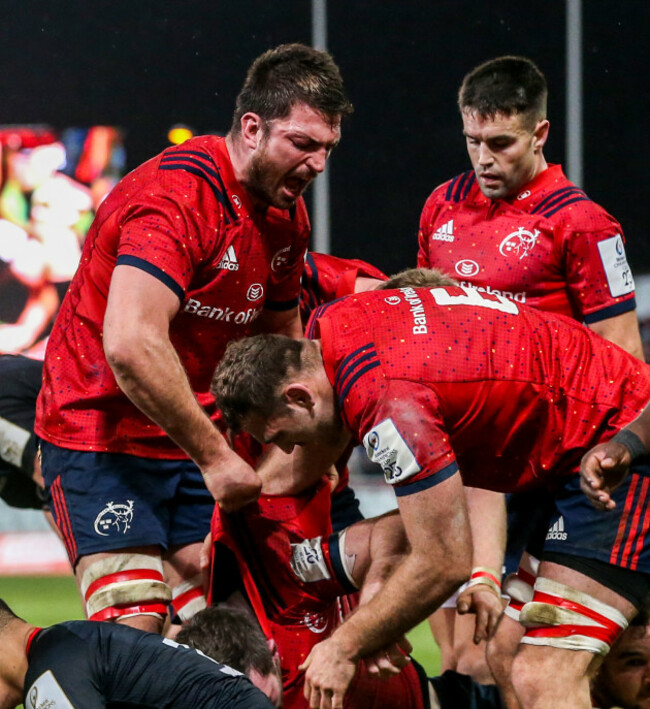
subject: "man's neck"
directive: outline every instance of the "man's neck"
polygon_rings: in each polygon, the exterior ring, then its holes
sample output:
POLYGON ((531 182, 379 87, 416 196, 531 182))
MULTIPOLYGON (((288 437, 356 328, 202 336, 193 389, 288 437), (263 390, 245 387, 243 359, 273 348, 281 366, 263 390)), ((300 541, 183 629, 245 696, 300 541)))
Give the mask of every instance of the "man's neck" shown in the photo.
POLYGON ((30 636, 36 627, 19 619, 15 619, 8 624, 0 634, 0 681, 18 697, 18 704, 21 700, 28 666, 27 647, 30 636))

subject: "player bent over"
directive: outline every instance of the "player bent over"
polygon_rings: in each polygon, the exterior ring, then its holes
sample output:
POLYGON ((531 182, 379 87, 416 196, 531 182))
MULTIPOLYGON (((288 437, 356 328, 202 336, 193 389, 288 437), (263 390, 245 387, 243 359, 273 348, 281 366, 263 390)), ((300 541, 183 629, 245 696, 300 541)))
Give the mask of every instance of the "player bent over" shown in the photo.
POLYGON ((241 673, 177 643, 126 626, 84 621, 65 622, 44 629, 38 628, 18 618, 4 602, 0 599, 0 709, 14 709, 22 702, 26 709, 42 709, 49 706, 58 709, 103 709, 108 706, 126 706, 136 708, 165 707, 172 709, 264 709, 272 706, 266 697, 241 673))
POLYGON ((358 660, 393 641, 437 607, 471 572, 471 545, 462 484, 504 492, 548 488, 554 497, 548 530, 563 525, 566 535, 547 535, 533 598, 522 607, 521 620, 527 629, 513 664, 513 684, 521 707, 590 707, 588 677, 596 656, 604 655, 649 594, 650 551, 643 522, 649 469, 641 458, 623 483, 613 492, 618 504, 614 510, 595 510, 580 490, 579 464, 582 451, 610 438, 635 419, 650 401, 650 367, 568 319, 546 315, 496 295, 460 287, 405 289, 357 294, 319 309, 313 315, 307 332, 314 340, 293 341, 279 336, 257 336, 231 345, 217 370, 213 386, 219 405, 231 427, 242 427, 261 441, 275 443, 288 452, 296 446, 335 436, 362 441, 370 458, 383 466, 387 481, 394 487, 411 551, 369 603, 360 607, 332 636, 314 648, 307 661, 306 686, 312 707, 340 707, 358 660))

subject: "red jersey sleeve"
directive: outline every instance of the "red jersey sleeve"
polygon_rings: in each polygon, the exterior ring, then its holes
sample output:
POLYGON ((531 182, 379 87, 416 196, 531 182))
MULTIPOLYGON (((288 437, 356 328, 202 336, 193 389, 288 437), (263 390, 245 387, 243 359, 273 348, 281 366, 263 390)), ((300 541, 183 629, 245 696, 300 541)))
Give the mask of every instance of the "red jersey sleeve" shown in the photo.
MULTIPOLYGON (((136 197, 127 204, 120 218, 120 233, 117 254, 118 264, 131 263, 133 258, 150 265, 154 270, 154 274, 177 292, 181 300, 200 264, 205 264, 214 253, 217 242, 217 229, 209 226, 187 199, 179 199, 178 195, 156 186, 142 191, 142 199, 136 197)), ((199 200, 195 184, 195 199, 199 200)), ((192 183, 193 177, 189 176, 188 183, 192 183)))
POLYGON ((584 322, 590 323, 606 319, 636 308, 633 277, 625 255, 624 240, 620 225, 609 215, 592 203, 588 203, 590 208, 581 217, 576 227, 562 231, 560 236, 566 272, 567 289, 571 300, 584 322))
POLYGON ((378 396, 369 396, 367 388, 363 387, 364 391, 351 391, 346 400, 346 412, 357 405, 360 414, 355 418, 357 430, 370 460, 380 465, 387 482, 395 487, 396 496, 406 495, 437 484, 457 472, 458 468, 444 423, 439 401, 434 390, 424 385, 401 380, 388 380, 378 396), (367 402, 365 406, 361 404, 362 397, 367 402), (403 405, 408 400, 408 406, 403 405))

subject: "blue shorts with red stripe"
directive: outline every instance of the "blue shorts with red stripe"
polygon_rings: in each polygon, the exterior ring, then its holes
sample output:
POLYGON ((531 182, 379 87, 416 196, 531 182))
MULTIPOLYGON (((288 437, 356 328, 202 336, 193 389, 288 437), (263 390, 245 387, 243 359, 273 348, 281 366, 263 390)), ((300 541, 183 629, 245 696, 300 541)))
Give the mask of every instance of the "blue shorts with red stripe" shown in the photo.
POLYGON ((48 502, 62 536, 72 565, 82 556, 128 548, 154 545, 165 549, 203 541, 208 532, 215 501, 205 486, 200 470, 191 460, 172 460, 150 459, 123 454, 69 450, 46 442, 41 442, 42 466, 48 502))
MULTIPOLYGON (((644 458, 633 466, 628 476, 612 495, 616 503, 615 510, 597 510, 580 490, 580 479, 578 475, 568 476, 555 494, 554 510, 551 514, 542 552, 553 552, 597 560, 634 571, 650 573, 650 459, 644 458)), ((536 550, 530 548, 531 552, 537 556, 536 550)))

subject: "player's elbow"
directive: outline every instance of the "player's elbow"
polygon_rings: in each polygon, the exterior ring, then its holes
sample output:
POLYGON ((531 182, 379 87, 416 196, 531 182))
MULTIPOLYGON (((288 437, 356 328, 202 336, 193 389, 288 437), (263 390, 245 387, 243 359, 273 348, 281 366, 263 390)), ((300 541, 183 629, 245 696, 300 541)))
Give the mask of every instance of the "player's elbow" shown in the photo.
POLYGON ((134 372, 137 367, 138 361, 142 359, 141 351, 141 347, 136 338, 130 333, 126 332, 122 329, 119 330, 111 328, 105 330, 103 340, 103 348, 106 359, 111 369, 118 380, 122 378, 127 377, 134 372))

